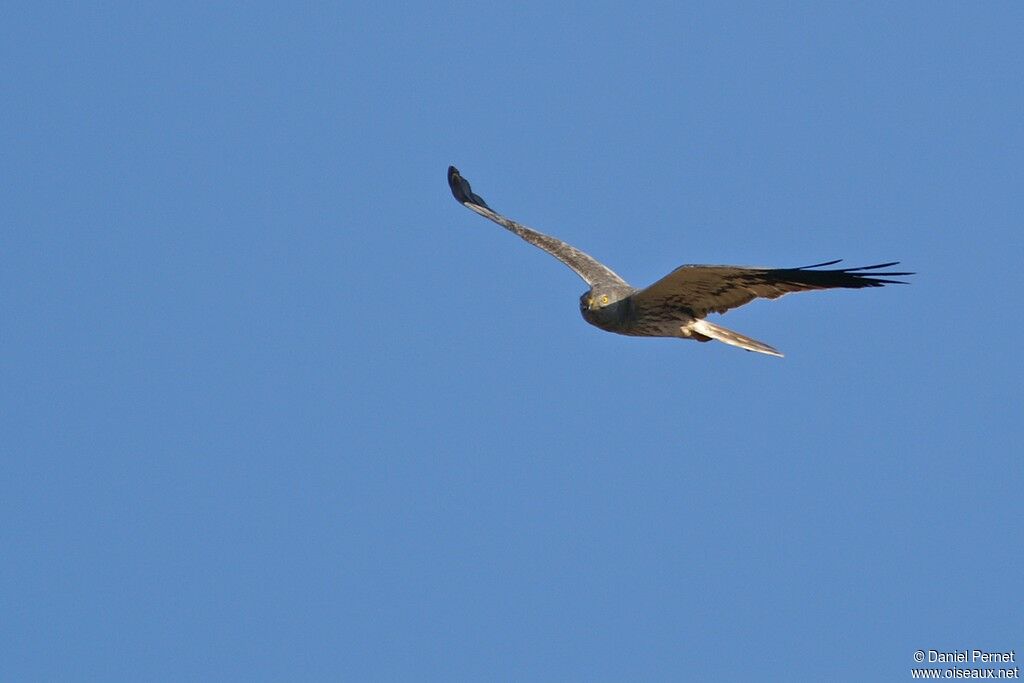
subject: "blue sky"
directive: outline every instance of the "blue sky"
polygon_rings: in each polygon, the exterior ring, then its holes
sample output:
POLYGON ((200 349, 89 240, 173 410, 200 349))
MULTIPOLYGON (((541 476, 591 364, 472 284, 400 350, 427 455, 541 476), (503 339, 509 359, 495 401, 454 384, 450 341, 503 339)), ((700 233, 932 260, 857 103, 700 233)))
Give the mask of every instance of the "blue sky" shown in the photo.
POLYGON ((0 480, 0 677, 4 680, 907 680, 915 649, 1024 650, 1020 263, 1024 134, 1024 10, 1016 3, 575 4, 524 3, 393 6, 166 3, 7 6, 0 26, 3 170, 0 286, 3 474, 0 480), (563 265, 454 203, 444 179, 455 163, 493 207, 590 252, 639 287, 688 262, 792 266, 844 257, 851 266, 898 259, 917 274, 908 287, 798 295, 730 312, 724 324, 782 349, 782 360, 712 344, 618 337, 587 326, 576 309, 583 283, 563 265))

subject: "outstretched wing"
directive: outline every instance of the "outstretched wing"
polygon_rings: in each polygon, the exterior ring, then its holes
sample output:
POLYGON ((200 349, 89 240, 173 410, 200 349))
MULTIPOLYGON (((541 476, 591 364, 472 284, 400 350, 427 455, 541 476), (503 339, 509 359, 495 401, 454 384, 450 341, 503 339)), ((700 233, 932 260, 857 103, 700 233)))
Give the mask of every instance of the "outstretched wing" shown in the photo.
POLYGON ((821 269, 840 262, 836 260, 813 265, 795 268, 773 269, 717 265, 684 265, 650 286, 636 293, 632 299, 639 310, 672 307, 687 310, 696 317, 703 318, 711 312, 722 313, 750 302, 756 298, 774 299, 791 292, 838 288, 862 288, 907 283, 887 278, 910 275, 914 273, 883 271, 899 262, 892 262, 856 268, 821 269))
POLYGON ((455 199, 474 212, 506 228, 526 241, 551 254, 572 269, 589 285, 612 283, 627 285, 625 281, 611 270, 587 254, 556 238, 543 234, 507 218, 491 209, 481 197, 473 193, 469 183, 453 165, 448 168, 448 182, 455 199))

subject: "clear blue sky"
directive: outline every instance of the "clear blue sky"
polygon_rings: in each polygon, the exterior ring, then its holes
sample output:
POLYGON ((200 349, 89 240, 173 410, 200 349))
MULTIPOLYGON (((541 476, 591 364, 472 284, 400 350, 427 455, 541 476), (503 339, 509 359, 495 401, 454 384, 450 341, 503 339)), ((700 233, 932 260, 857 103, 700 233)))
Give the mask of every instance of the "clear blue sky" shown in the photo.
POLYGON ((1024 131, 1024 10, 1019 3, 695 4, 424 3, 379 10, 364 2, 315 5, 146 3, 8 5, 0 22, 1 164, 0 299, 3 471, 0 481, 0 680, 357 680, 909 680, 915 649, 1024 649, 1021 317, 1024 131), (583 248, 639 286, 686 262, 791 266, 844 257, 851 266, 896 259, 918 274, 908 287, 796 295, 731 312, 722 322, 785 351, 782 360, 712 344, 619 337, 586 325, 577 312, 583 282, 555 260, 454 203, 444 179, 455 163, 494 208, 583 248))

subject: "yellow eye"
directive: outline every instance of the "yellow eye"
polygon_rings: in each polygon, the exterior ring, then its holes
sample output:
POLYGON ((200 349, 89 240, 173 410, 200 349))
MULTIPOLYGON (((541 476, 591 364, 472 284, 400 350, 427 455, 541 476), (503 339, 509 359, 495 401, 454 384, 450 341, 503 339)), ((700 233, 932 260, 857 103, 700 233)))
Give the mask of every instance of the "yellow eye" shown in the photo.
POLYGON ((607 305, 609 302, 609 297, 606 295, 602 295, 600 298, 600 303, 603 305, 607 305))

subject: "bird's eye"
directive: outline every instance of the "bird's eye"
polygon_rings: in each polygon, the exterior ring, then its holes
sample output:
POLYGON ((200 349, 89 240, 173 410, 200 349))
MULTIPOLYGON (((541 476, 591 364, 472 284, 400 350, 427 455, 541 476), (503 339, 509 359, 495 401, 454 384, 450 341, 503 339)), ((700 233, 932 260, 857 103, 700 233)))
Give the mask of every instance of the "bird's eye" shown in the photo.
POLYGON ((609 297, 606 295, 602 295, 600 298, 600 303, 603 305, 607 305, 609 302, 609 297))

